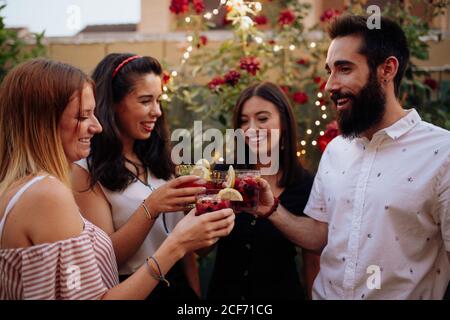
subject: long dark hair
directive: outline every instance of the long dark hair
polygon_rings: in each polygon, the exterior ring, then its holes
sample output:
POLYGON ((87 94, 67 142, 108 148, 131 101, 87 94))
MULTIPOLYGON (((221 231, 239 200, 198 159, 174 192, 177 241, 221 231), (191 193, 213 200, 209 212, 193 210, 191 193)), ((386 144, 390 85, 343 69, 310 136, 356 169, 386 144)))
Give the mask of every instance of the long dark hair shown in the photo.
MULTIPOLYGON (((300 163, 296 155, 297 149, 296 141, 297 141, 297 128, 291 105, 288 99, 280 87, 270 82, 263 82, 252 85, 241 92, 233 112, 233 126, 235 130, 241 128, 241 115, 244 104, 251 98, 256 96, 272 103, 277 109, 280 115, 281 128, 280 139, 280 147, 282 144, 284 148, 280 148, 280 159, 279 163, 282 174, 277 182, 279 187, 286 187, 298 182, 304 174, 305 170, 300 163)), ((245 145, 246 160, 249 152, 248 146, 245 145)))
MULTIPOLYGON (((92 143, 91 152, 88 158, 88 166, 91 176, 90 186, 93 187, 98 182, 112 191, 121 191, 137 178, 125 167, 125 159, 123 155, 123 145, 119 137, 120 133, 115 116, 116 107, 133 89, 136 82, 140 77, 150 73, 161 76, 163 72, 161 65, 156 59, 148 56, 138 58, 129 62, 123 66, 113 78, 113 71, 123 62, 135 54, 120 54, 114 53, 106 56, 95 68, 92 77, 96 83, 96 108, 95 113, 103 128, 102 132, 94 136, 92 143)), ((174 172, 174 166, 170 157, 170 145, 169 134, 163 110, 162 116, 158 118, 152 135, 147 140, 135 140, 133 150, 146 169, 150 169, 153 175, 160 179, 169 179, 174 172)))

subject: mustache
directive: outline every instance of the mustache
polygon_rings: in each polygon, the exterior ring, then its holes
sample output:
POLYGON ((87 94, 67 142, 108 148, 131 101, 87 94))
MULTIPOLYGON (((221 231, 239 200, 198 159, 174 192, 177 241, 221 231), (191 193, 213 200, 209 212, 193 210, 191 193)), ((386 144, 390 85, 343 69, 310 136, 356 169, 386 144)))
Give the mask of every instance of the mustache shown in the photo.
POLYGON ((354 95, 350 93, 339 92, 341 91, 337 92, 333 92, 330 97, 333 102, 337 105, 339 99, 348 99, 353 100, 356 98, 355 95, 354 95))

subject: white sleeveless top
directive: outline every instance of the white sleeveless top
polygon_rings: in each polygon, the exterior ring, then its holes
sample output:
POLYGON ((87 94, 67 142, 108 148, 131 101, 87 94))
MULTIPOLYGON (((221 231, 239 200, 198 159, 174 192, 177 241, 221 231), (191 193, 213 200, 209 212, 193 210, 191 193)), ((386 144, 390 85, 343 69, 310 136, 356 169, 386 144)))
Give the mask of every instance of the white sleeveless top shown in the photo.
MULTIPOLYGON (((139 179, 132 183, 122 192, 112 191, 99 184, 107 199, 111 207, 114 229, 117 230, 125 224, 140 205, 144 199, 150 195, 152 191, 168 181, 155 178, 149 171, 147 185, 144 185, 139 179)), ((138 250, 135 255, 131 257, 128 261, 122 264, 119 270, 119 275, 129 275, 135 272, 145 261, 147 257, 153 255, 167 237, 169 232, 173 230, 175 226, 184 216, 183 212, 170 212, 159 215, 141 246, 138 250)), ((88 171, 86 158, 74 163, 88 171)))

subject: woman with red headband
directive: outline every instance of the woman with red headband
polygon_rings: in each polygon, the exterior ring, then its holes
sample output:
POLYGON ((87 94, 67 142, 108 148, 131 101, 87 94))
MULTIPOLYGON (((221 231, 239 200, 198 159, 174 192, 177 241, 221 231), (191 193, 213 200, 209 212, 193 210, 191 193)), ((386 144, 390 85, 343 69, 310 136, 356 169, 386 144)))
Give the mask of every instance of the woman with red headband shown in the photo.
MULTIPOLYGON (((73 166, 73 183, 76 200, 84 216, 106 232, 112 239, 119 267, 120 281, 125 280, 139 268, 145 258, 152 255, 169 235, 179 221, 184 217, 183 210, 186 204, 195 202, 195 193, 204 192, 204 188, 176 188, 184 183, 193 181, 198 178, 191 176, 172 179, 174 172, 174 166, 170 158, 169 135, 160 103, 162 92, 161 78, 163 71, 159 62, 151 57, 143 57, 131 54, 109 54, 98 64, 93 73, 93 78, 96 83, 96 115, 104 130, 93 138, 90 156, 73 166)), ((171 284, 169 288, 161 283, 147 299, 151 301, 166 300, 176 300, 191 301, 196 300, 200 294, 198 271, 194 254, 190 252, 172 268, 167 277, 171 284)), ((232 227, 233 217, 229 216, 221 221, 223 230, 228 230, 232 227)))

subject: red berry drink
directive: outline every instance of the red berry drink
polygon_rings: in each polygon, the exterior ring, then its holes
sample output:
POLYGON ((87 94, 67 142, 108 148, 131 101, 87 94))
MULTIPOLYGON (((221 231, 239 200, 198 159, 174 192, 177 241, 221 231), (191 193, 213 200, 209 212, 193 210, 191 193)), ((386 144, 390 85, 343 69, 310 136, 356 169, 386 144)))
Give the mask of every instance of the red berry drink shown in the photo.
POLYGON ((229 200, 223 200, 219 198, 217 194, 203 194, 197 196, 196 205, 196 215, 200 215, 206 213, 232 207, 229 200))
POLYGON ((257 170, 236 170, 236 176, 234 185, 234 189, 240 192, 243 198, 243 202, 234 202, 234 207, 236 211, 254 212, 257 207, 259 199, 259 187, 256 178, 260 176, 260 172, 257 170))

